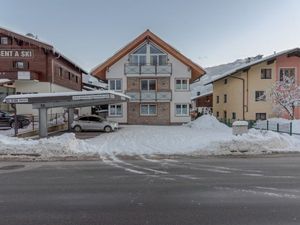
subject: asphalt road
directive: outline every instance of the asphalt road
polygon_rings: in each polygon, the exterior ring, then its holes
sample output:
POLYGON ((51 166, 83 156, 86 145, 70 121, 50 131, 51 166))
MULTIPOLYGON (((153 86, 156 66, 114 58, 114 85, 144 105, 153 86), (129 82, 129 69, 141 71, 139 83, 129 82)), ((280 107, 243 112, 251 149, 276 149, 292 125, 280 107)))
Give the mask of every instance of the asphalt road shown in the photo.
POLYGON ((181 225, 185 224, 224 225, 281 225, 300 224, 300 157, 296 156, 286 157, 238 158, 182 158, 174 160, 124 159, 120 161, 108 159, 104 161, 82 162, 50 162, 44 163, 0 162, 0 225, 92 225, 96 224, 111 225, 127 224, 138 225, 148 224, 159 225, 181 225))

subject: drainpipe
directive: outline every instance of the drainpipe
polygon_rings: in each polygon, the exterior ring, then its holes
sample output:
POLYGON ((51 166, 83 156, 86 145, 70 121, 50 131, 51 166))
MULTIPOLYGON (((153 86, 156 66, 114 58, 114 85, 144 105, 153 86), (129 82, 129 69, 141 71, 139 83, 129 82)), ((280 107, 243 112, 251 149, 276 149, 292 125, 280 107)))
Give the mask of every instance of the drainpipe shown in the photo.
POLYGON ((242 82, 243 87, 242 90, 243 88, 243 92, 242 99, 243 97, 242 110, 243 120, 245 120, 245 80, 242 78, 237 77, 230 75, 228 76, 230 77, 241 80, 242 82))

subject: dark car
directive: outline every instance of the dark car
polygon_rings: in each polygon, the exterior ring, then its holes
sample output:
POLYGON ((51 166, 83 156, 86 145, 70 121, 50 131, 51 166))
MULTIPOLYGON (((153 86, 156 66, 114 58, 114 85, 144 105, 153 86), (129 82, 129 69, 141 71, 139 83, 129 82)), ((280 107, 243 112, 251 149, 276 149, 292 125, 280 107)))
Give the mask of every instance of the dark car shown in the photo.
MULTIPOLYGON (((15 126, 15 116, 6 112, 0 111, 0 127, 9 127, 14 128, 15 126)), ((17 126, 18 128, 22 128, 26 127, 30 124, 30 120, 25 116, 21 115, 17 115, 17 126)))

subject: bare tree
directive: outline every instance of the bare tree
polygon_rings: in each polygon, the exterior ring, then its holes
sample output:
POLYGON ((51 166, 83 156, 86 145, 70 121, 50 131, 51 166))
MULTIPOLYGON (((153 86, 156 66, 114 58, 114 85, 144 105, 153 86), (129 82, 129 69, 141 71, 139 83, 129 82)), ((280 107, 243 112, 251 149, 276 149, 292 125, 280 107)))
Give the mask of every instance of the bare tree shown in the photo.
POLYGON ((287 76, 283 77, 283 80, 276 82, 271 89, 270 96, 276 108, 282 112, 286 112, 289 116, 291 120, 295 118, 295 107, 300 100, 300 88, 296 83, 294 77, 288 77, 287 76))

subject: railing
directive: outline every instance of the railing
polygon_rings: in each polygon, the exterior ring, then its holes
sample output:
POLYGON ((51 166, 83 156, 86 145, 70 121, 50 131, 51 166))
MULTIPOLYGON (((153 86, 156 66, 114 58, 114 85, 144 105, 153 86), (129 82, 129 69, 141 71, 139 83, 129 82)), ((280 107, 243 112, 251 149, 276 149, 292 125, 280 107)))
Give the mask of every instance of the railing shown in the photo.
POLYGON ((172 99, 172 92, 169 90, 165 90, 167 91, 126 91, 126 94, 131 97, 131 100, 129 101, 171 101, 172 99))
MULTIPOLYGON (((281 122, 269 120, 260 120, 256 121, 252 120, 247 120, 249 129, 252 128, 260 130, 268 130, 280 133, 285 133, 291 135, 300 135, 299 131, 295 129, 294 130, 293 123, 288 121, 286 122, 281 122)), ((224 123, 230 127, 232 127, 232 123, 236 120, 228 119, 219 119, 220 122, 224 123)))
POLYGON ((140 74, 138 75, 145 74, 167 74, 171 75, 172 73, 172 65, 171 63, 164 65, 155 65, 147 64, 143 65, 131 64, 128 63, 124 65, 124 74, 140 74))

